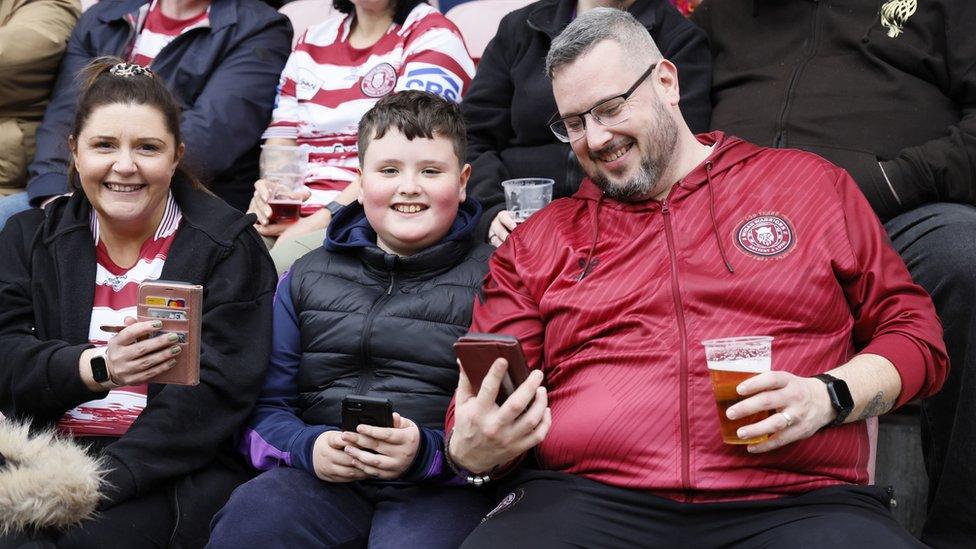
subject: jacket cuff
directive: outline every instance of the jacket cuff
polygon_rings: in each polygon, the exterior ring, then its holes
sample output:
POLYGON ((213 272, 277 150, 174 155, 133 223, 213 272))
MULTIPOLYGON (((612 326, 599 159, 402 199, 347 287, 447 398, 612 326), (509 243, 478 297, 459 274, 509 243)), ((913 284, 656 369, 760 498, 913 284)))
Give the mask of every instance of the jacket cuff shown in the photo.
POLYGON ((411 482, 418 482, 439 477, 444 469, 443 455, 442 450, 443 446, 444 432, 420 426, 420 440, 414 461, 408 469, 401 475, 400 480, 411 482))
POLYGON ((103 478, 104 482, 102 496, 98 505, 99 510, 105 510, 115 506, 135 496, 137 492, 136 482, 134 476, 125 464, 110 454, 104 454, 102 460, 106 472, 103 478))
POLYGON ((858 354, 873 354, 881 356, 890 361, 898 372, 902 384, 901 391, 893 408, 897 408, 917 397, 925 384, 925 379, 927 370, 926 363, 927 358, 913 339, 896 333, 882 335, 876 338, 858 354))
POLYGON ((80 403, 103 398, 107 395, 109 391, 93 392, 84 382, 79 371, 79 361, 84 350, 92 347, 92 345, 87 344, 62 349, 48 362, 47 384, 57 402, 63 403, 67 406, 72 407, 80 403))
POLYGON ((27 191, 30 204, 34 207, 39 207, 41 202, 52 196, 63 194, 69 191, 67 183, 67 174, 53 172, 39 175, 30 181, 27 186, 27 191))
POLYGON ((917 182, 912 176, 911 168, 903 164, 903 162, 896 159, 887 161, 879 162, 880 169, 882 170, 882 177, 886 180, 886 184, 891 186, 889 192, 893 192, 897 197, 901 207, 901 211, 908 211, 920 205, 925 201, 923 194, 918 187, 917 182))
POLYGON ((290 445, 290 454, 292 458, 291 466, 315 474, 313 457, 315 442, 322 433, 339 430, 338 428, 330 426, 308 426, 301 430, 295 437, 290 445))

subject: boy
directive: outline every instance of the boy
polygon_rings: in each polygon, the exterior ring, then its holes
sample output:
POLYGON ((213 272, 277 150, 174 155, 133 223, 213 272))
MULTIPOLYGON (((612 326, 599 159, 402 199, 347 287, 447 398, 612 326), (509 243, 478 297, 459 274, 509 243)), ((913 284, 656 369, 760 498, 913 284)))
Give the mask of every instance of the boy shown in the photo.
POLYGON ((361 119, 358 136, 361 191, 357 202, 340 211, 328 229, 324 246, 300 259, 279 283, 274 310, 273 352, 263 392, 240 445, 255 467, 268 471, 238 489, 214 520, 211 547, 265 546, 392 546, 457 547, 492 504, 486 497, 469 489, 442 485, 454 476, 443 462, 443 418, 458 378, 452 343, 469 328, 474 295, 480 286, 492 248, 471 239, 482 210, 476 201, 466 199, 465 131, 457 105, 425 92, 405 91, 383 98, 361 119), (355 433, 340 431, 341 400, 350 393, 390 399, 395 409, 393 428, 360 425, 355 433))

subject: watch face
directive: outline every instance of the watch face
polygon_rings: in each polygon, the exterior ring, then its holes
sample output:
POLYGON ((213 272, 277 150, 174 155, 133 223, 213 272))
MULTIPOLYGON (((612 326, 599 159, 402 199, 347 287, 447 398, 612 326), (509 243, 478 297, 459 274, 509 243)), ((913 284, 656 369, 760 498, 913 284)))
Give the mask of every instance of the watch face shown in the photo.
POLYGON ((846 382, 839 380, 835 380, 831 385, 838 404, 844 409, 848 410, 853 409, 854 405, 853 399, 846 382))
POLYGON ((90 363, 93 380, 99 383, 103 383, 109 380, 109 377, 106 363, 103 356, 96 356, 91 358, 90 363))

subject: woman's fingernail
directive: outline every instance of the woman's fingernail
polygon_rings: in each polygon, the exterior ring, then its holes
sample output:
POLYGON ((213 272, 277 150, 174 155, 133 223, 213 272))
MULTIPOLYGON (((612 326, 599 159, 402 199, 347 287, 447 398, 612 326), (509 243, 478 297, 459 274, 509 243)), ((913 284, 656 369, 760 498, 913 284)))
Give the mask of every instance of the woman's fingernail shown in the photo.
POLYGON ((162 327, 162 322, 158 320, 154 321, 153 321, 152 325, 154 328, 158 328, 162 327))
POLYGON ((181 348, 178 346, 172 346, 170 350, 173 355, 177 354, 181 352, 181 348))
POLYGON ((169 335, 168 333, 168 340, 171 342, 175 342, 179 340, 179 338, 178 334, 174 333, 170 333, 169 335))

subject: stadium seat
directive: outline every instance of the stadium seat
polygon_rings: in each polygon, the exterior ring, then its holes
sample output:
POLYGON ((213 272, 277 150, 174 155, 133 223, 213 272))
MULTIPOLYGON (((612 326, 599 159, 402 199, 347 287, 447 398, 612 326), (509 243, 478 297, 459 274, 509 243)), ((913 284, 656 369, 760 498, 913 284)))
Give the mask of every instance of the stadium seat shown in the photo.
POLYGON ((467 46, 469 53, 474 60, 480 60, 486 47, 497 31, 498 25, 503 17, 510 12, 530 4, 534 0, 472 0, 451 9, 445 14, 460 30, 467 46))
POLYGON ((284 5, 279 12, 287 16, 291 22, 294 30, 294 34, 292 44, 293 46, 307 29, 311 26, 318 24, 333 16, 338 16, 342 14, 333 8, 331 0, 295 0, 284 5))

